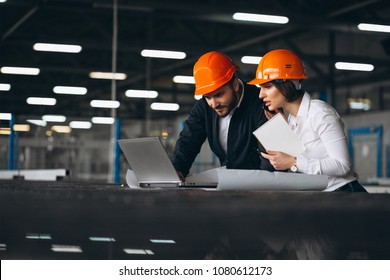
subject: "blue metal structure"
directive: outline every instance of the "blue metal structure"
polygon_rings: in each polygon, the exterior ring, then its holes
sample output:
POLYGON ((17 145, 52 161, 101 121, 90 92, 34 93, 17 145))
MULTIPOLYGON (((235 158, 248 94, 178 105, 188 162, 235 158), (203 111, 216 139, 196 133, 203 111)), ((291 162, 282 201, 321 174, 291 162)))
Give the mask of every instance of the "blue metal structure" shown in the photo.
POLYGON ((14 170, 15 166, 14 167, 15 149, 15 132, 14 130, 15 118, 13 114, 11 114, 11 118, 9 122, 10 127, 9 146, 9 154, 8 169, 10 170, 14 170))
POLYGON ((120 138, 121 122, 119 118, 116 118, 115 125, 115 145, 114 170, 114 183, 118 184, 120 180, 120 150, 118 142, 119 138, 120 138))

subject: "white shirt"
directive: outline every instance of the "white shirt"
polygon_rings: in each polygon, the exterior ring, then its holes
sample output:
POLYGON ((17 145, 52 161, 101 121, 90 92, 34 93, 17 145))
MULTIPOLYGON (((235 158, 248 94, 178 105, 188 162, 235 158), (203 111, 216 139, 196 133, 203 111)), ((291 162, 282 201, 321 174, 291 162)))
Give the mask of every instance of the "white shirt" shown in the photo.
POLYGON ((288 120, 289 125, 298 136, 305 147, 305 151, 297 157, 297 167, 299 172, 310 174, 320 174, 328 176, 328 185, 325 191, 332 191, 356 179, 354 175, 347 145, 347 138, 344 131, 344 125, 335 109, 326 103, 320 100, 312 99, 308 93, 305 92, 296 117, 290 114, 288 120))
POLYGON ((232 110, 230 112, 227 116, 221 118, 220 116, 219 121, 219 141, 221 146, 225 153, 226 155, 227 153, 227 145, 228 133, 230 122, 235 110, 239 107, 242 101, 244 94, 244 86, 241 80, 238 80, 240 84, 242 89, 242 93, 239 101, 236 107, 232 110))

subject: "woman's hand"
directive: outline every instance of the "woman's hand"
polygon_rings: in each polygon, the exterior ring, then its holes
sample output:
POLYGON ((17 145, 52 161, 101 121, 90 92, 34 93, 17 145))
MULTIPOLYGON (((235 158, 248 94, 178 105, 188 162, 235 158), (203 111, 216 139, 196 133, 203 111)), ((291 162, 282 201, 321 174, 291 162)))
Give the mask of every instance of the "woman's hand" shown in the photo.
POLYGON ((287 122, 287 118, 284 113, 282 109, 283 108, 279 108, 274 111, 270 111, 266 109, 264 109, 264 111, 265 115, 268 120, 270 119, 277 114, 280 113, 287 122))
POLYGON ((267 153, 265 153, 261 152, 261 154, 264 158, 268 159, 273 167, 277 170, 286 170, 290 168, 291 166, 296 165, 296 158, 285 153, 276 151, 267 151, 267 153))

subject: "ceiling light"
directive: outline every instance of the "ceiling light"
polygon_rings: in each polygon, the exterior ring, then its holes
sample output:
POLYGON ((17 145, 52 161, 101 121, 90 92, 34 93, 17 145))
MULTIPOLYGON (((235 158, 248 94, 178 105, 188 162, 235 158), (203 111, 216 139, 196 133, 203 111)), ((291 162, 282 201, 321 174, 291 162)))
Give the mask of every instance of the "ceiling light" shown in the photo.
POLYGON ((125 80, 127 77, 127 75, 123 73, 102 72, 101 72, 90 72, 89 75, 90 78, 97 79, 105 79, 114 80, 112 79, 119 80, 125 80))
POLYGON ((72 128, 68 126, 54 125, 56 126, 52 126, 51 129, 52 130, 58 133, 70 133, 72 129, 70 129, 72 128))
POLYGON ((40 69, 38 68, 20 67, 13 67, 5 66, 0 68, 0 72, 4 74, 8 74, 25 75, 37 75, 40 73, 40 69))
MULTIPOLYGON (((0 246, 0 251, 5 251, 7 247, 7 245, 3 243, 1 243, 0 246)), ((1 0, 0 1, 1 3, 1 0)))
POLYGON ((56 103, 56 99, 54 98, 35 97, 30 97, 28 98, 27 98, 26 102, 31 105, 39 105, 50 106, 54 106, 56 103))
POLYGON ((169 239, 151 239, 149 240, 153 243, 166 244, 174 244, 177 243, 173 240, 169 239))
POLYGON ((173 51, 155 50, 145 49, 141 51, 141 55, 144 57, 162 58, 171 59, 183 59, 186 57, 186 53, 183 52, 173 51))
POLYGON ((57 94, 63 94, 80 95, 85 95, 87 92, 87 88, 83 87, 64 86, 63 86, 56 86, 53 88, 53 92, 57 94))
POLYGON ((0 126, 0 135, 10 135, 11 133, 11 132, 10 128, 1 128, 0 126))
POLYGON ((70 127, 74 129, 90 129, 92 127, 92 123, 88 121, 71 121, 69 124, 70 127))
POLYGON ((107 100, 92 100, 90 103, 91 107, 102 108, 118 108, 120 106, 120 102, 119 101, 107 100))
POLYGON ((362 98, 349 98, 348 97, 347 102, 349 105, 350 109, 361 110, 368 111, 371 107, 371 101, 370 99, 362 98))
POLYGON ((125 93, 126 96, 132 98, 155 98, 158 96, 158 92, 157 91, 147 90, 127 90, 125 93))
POLYGON ((245 64, 255 64, 257 65, 260 61, 262 57, 260 56, 244 56, 241 58, 241 62, 245 64))
POLYGON ((11 89, 11 85, 10 84, 6 84, 0 83, 0 91, 9 91, 11 89))
POLYGON ((66 117, 61 115, 44 115, 43 117, 42 115, 42 120, 43 120, 47 122, 64 122, 66 121, 66 117))
POLYGON ((284 24, 288 23, 289 21, 288 17, 283 16, 267 15, 263 14, 243 13, 234 13, 233 18, 233 19, 238 20, 244 21, 263 22, 267 23, 284 24))
POLYGON ((0 120, 11 120, 12 116, 12 114, 10 113, 0 113, 0 120))
POLYGON ((335 65, 336 69, 340 70, 344 70, 363 71, 372 71, 374 70, 374 66, 371 64, 356 63, 342 62, 336 62, 335 65))
POLYGON ((70 253, 82 253, 82 250, 80 246, 76 246, 62 245, 52 245, 51 250, 55 252, 70 253))
POLYGON ((359 30, 366 31, 381 32, 390 33, 390 25, 383 25, 375 24, 361 23, 357 26, 359 30))
POLYGON ((163 103, 155 102, 151 104, 150 108, 151 107, 152 110, 171 111, 178 111, 180 107, 179 104, 175 103, 163 103))
POLYGON ((13 131, 22 132, 26 132, 30 131, 30 125, 26 124, 14 124, 13 129, 15 130, 13 131))
POLYGON ((185 76, 181 75, 177 75, 173 77, 173 82, 177 83, 190 84, 195 84, 195 80, 193 76, 185 76))
POLYGON ((103 242, 115 242, 116 240, 114 238, 110 237, 90 237, 88 238, 92 241, 103 242))
POLYGON ((59 44, 43 43, 37 43, 33 45, 33 49, 36 51, 56 52, 71 53, 79 53, 82 49, 82 47, 78 45, 59 44))
POLYGON ((126 249, 126 247, 123 251, 128 254, 145 255, 154 255, 154 254, 151 250, 137 249, 126 249))
POLYGON ((50 234, 46 234, 34 233, 28 233, 30 234, 26 234, 26 239, 39 239, 50 240, 52 239, 50 234))
POLYGON ((47 123, 45 122, 47 121, 35 119, 27 119, 27 122, 40 126, 44 126, 42 127, 46 126, 47 123))
POLYGON ((114 118, 110 117, 94 117, 91 119, 92 123, 97 124, 114 124, 115 120, 114 118))

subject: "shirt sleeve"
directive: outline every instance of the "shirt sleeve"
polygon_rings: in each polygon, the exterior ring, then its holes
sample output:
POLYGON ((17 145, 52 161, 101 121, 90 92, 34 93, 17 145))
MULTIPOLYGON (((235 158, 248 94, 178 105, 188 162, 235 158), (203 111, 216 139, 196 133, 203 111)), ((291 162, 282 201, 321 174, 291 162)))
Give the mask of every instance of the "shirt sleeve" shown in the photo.
POLYGON ((199 101, 192 109, 186 121, 185 121, 183 129, 180 133, 179 138, 176 143, 175 148, 172 155, 172 162, 176 170, 182 172, 184 176, 188 175, 188 174, 193 162, 198 154, 207 136, 205 125, 205 117, 204 106, 202 107, 199 101))
POLYGON ((307 158, 300 154, 297 158, 297 164, 300 171, 310 174, 321 174, 331 176, 338 176, 342 177, 350 173, 352 166, 347 145, 347 139, 344 130, 343 124, 337 112, 332 108, 321 108, 311 120, 311 124, 312 128, 319 137, 321 142, 325 149, 328 156, 324 158, 307 158))

